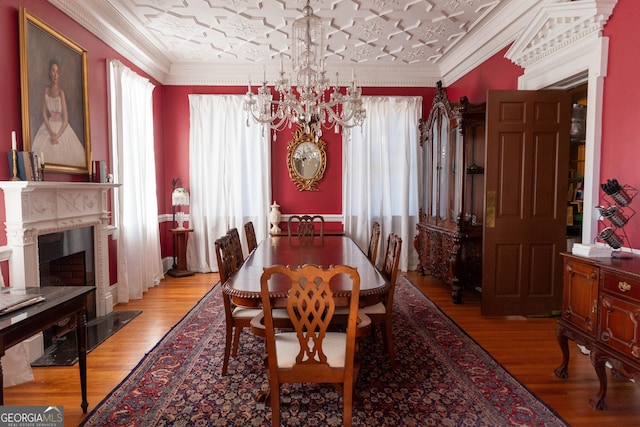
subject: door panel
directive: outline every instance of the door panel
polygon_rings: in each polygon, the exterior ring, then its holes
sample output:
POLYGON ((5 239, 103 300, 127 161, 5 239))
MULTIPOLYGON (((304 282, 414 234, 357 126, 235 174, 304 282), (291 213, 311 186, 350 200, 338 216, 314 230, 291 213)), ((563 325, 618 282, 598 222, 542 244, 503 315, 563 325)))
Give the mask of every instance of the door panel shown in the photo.
POLYGON ((483 278, 482 315, 500 315, 509 314, 532 315, 550 314, 560 309, 562 294, 562 263, 558 253, 566 248, 566 204, 571 104, 570 92, 562 91, 489 91, 487 99, 487 146, 485 164, 487 200, 495 200, 495 209, 487 204, 483 243, 483 278))

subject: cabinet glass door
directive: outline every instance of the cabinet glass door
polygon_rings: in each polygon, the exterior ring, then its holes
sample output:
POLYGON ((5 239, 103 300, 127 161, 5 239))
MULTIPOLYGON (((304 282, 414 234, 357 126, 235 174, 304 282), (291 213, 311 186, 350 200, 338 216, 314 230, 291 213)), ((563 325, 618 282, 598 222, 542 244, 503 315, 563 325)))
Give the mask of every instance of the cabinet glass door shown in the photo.
POLYGON ((459 127, 456 125, 450 129, 451 151, 451 166, 449 170, 451 186, 449 206, 451 210, 449 214, 449 220, 457 222, 461 214, 462 204, 463 181, 462 178, 463 160, 462 156, 463 152, 463 139, 459 127))
POLYGON ((448 195, 450 191, 450 177, 449 173, 451 158, 451 150, 449 136, 449 120, 446 114, 442 114, 438 128, 439 136, 438 158, 437 162, 438 184, 438 192, 439 198, 437 211, 439 220, 446 220, 449 207, 448 199, 448 195))

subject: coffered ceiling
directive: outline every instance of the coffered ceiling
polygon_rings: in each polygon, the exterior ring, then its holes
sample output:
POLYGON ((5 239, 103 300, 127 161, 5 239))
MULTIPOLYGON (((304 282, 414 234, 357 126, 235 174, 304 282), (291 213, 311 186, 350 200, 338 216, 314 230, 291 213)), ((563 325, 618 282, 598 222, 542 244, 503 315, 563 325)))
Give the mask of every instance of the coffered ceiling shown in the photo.
MULTIPOLYGON (((254 83, 262 79, 264 73, 271 82, 275 77, 282 57, 286 67, 290 58, 290 32, 293 21, 301 16, 306 0, 48 0, 164 84, 198 84, 245 85, 253 73, 254 83)), ((440 79, 451 82, 514 40, 540 4, 559 3, 565 0, 313 0, 309 3, 325 25, 326 62, 330 72, 336 71, 345 74, 345 82, 354 72, 360 84, 370 86, 430 86, 440 79)))

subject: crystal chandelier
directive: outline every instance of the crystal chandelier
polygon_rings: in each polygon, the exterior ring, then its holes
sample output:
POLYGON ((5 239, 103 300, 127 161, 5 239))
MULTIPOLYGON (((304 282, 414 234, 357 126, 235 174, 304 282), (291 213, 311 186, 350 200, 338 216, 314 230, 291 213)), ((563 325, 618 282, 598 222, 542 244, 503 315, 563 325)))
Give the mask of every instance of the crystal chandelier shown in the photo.
POLYGON ((340 132, 340 126, 345 129, 361 125, 366 117, 366 112, 362 105, 361 88, 356 85, 355 78, 352 72, 352 80, 341 94, 338 82, 338 72, 333 90, 327 98, 326 93, 331 86, 327 77, 324 56, 324 34, 322 21, 315 15, 308 1, 303 10, 304 16, 295 20, 292 26, 292 61, 295 84, 293 89, 289 80, 285 76, 282 58, 279 77, 274 86, 276 93, 275 99, 267 85, 266 74, 256 94, 252 92, 250 82, 244 101, 244 109, 247 113, 247 125, 249 125, 249 116, 257 123, 274 130, 273 139, 277 138, 275 132, 295 123, 304 126, 307 133, 313 130, 317 140, 322 134, 322 127, 328 129, 335 127, 335 132, 340 132))

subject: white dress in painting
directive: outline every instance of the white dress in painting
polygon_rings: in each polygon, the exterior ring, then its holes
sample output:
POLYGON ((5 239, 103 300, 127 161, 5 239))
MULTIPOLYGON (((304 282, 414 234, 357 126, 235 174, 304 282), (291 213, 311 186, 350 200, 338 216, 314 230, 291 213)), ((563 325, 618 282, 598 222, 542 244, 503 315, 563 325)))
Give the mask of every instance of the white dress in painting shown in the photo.
MULTIPOLYGON (((63 132, 58 138, 58 144, 52 144, 49 132, 44 122, 39 129, 34 139, 32 150, 36 155, 43 153, 46 164, 56 164, 68 166, 82 167, 86 167, 86 158, 84 146, 68 123, 63 132)), ((49 123, 52 131, 57 133, 60 129, 64 122, 62 110, 62 100, 60 96, 54 97, 45 94, 45 100, 49 115, 49 123)))

